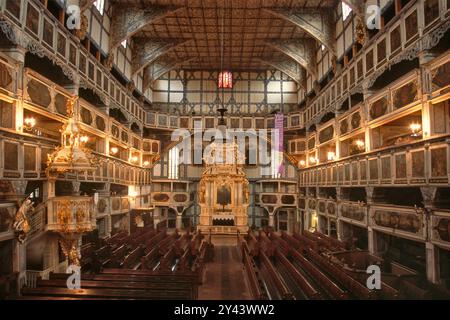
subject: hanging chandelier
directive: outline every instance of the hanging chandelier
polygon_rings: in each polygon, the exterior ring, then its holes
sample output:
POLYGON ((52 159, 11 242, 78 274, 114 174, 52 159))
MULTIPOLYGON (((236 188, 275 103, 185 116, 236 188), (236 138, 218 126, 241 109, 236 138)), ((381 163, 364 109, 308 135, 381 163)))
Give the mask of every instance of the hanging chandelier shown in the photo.
MULTIPOLYGON (((221 72, 219 73, 218 80, 218 88, 221 89, 232 89, 233 87, 233 76, 231 71, 224 69, 225 47, 225 41, 224 37, 225 33, 225 21, 226 9, 227 1, 225 0, 223 2, 223 11, 222 16, 221 35, 221 72)), ((232 15, 231 14, 230 20, 232 19, 232 15)), ((229 30, 232 30, 231 26, 229 30)))

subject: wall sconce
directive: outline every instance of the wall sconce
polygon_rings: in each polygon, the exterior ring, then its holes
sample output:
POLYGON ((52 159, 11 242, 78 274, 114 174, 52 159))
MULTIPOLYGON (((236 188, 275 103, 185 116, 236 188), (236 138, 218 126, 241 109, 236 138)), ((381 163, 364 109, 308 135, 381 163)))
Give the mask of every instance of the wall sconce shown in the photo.
POLYGON ((304 160, 300 160, 299 163, 299 164, 301 167, 305 167, 306 166, 306 162, 304 160))
POLYGON ((148 161, 144 161, 143 163, 144 167, 148 167, 150 164, 150 162, 148 161))
POLYGON ((414 137, 416 137, 420 136, 421 131, 422 127, 421 124, 417 123, 411 123, 410 126, 409 126, 412 133, 413 138, 414 137))
POLYGON ((335 153, 336 152, 328 152, 327 155, 327 160, 330 161, 334 161, 336 156, 335 153))
POLYGON ((30 131, 35 127, 36 123, 36 119, 32 117, 28 117, 24 119, 24 129, 28 131, 30 131))
POLYGON ((356 147, 360 150, 366 149, 365 148, 365 142, 361 139, 357 139, 359 140, 355 140, 354 143, 356 147))
POLYGON ((110 154, 115 155, 119 152, 119 149, 116 147, 112 147, 110 150, 110 154))
POLYGON ((80 142, 85 144, 86 143, 89 141, 89 137, 87 136, 84 136, 80 137, 80 142))
POLYGON ((130 161, 135 163, 138 162, 139 158, 136 156, 132 156, 130 159, 130 161))
POLYGON ((130 191, 129 194, 129 196, 133 201, 137 198, 138 194, 136 191, 130 191))

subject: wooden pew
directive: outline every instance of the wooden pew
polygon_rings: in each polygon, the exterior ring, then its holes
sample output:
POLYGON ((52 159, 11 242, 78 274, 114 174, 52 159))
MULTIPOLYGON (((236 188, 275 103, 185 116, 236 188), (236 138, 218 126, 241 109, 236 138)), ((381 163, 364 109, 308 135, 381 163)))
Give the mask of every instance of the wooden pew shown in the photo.
POLYGON ((96 248, 95 244, 93 243, 88 243, 81 246, 80 251, 81 258, 80 261, 80 265, 83 271, 91 268, 94 259, 93 255, 96 248))
POLYGON ((165 230, 164 230, 157 233, 152 237, 145 243, 146 249, 146 251, 148 251, 152 250, 154 245, 155 245, 168 236, 165 230))
POLYGON ((287 288, 278 272, 277 272, 275 268, 267 256, 264 251, 260 251, 260 253, 259 257, 261 260, 264 266, 268 272, 279 293, 283 300, 290 300, 294 299, 292 292, 287 288))
POLYGON ((376 297, 375 293, 371 292, 367 287, 363 285, 359 282, 351 277, 344 271, 339 267, 335 265, 319 254, 313 250, 309 249, 307 252, 307 256, 316 264, 322 269, 337 280, 344 286, 352 293, 359 298, 366 299, 372 299, 376 297))
POLYGON ((168 289, 162 290, 158 289, 146 290, 116 289, 109 289, 105 288, 97 289, 89 289, 73 290, 66 288, 45 287, 33 288, 25 288, 22 289, 22 294, 24 297, 31 296, 44 296, 50 298, 58 297, 83 299, 90 298, 113 299, 130 299, 135 300, 139 299, 148 300, 190 300, 190 292, 176 289, 168 289))
POLYGON ((128 235, 126 231, 121 231, 108 238, 105 239, 105 246, 108 245, 112 247, 117 247, 119 243, 122 243, 124 238, 126 238, 128 235))
MULTIPOLYGON (((193 298, 195 297, 191 296, 192 292, 192 283, 188 281, 175 283, 166 281, 164 282, 142 281, 133 282, 115 281, 89 280, 83 280, 81 283, 81 289, 118 289, 122 290, 126 289, 137 290, 162 290, 173 289, 176 285, 176 288, 183 291, 188 292, 190 297, 193 298)), ((57 279, 47 280, 37 279, 37 288, 44 287, 54 287, 67 288, 66 279, 57 279)))
MULTIPOLYGON (((153 270, 154 265, 155 265, 157 260, 159 260, 160 256, 160 247, 156 246, 144 256, 141 258, 141 262, 140 269, 145 270, 153 270)), ((145 254, 145 249, 144 252, 145 254)))
POLYGON ((312 284, 300 273, 286 257, 286 256, 278 250, 276 252, 276 257, 286 268, 292 277, 295 279, 296 283, 300 288, 304 294, 308 299, 314 300, 318 300, 322 298, 320 292, 316 290, 312 284))
POLYGON ((273 232, 272 231, 269 235, 269 238, 273 241, 276 246, 277 249, 275 250, 281 250, 284 255, 287 255, 289 251, 291 248, 287 241, 286 241, 279 236, 273 232))
POLYGON ((175 246, 172 246, 161 259, 158 268, 158 270, 167 271, 171 271, 172 269, 173 263, 172 263, 175 258, 176 254, 175 246))
POLYGON ((257 274, 257 269, 252 258, 251 259, 250 250, 247 244, 244 240, 241 244, 242 257, 244 265, 245 272, 246 272, 249 283, 251 293, 253 299, 258 300, 266 300, 267 296, 266 295, 261 288, 261 284, 257 274))
POLYGON ((181 256, 177 266, 177 270, 181 272, 185 272, 189 270, 191 270, 191 263, 192 257, 193 257, 191 248, 192 244, 192 241, 190 245, 185 251, 182 256, 181 256))
POLYGON ((96 272, 98 272, 110 262, 111 256, 111 249, 110 245, 106 245, 101 248, 95 251, 94 250, 93 259, 93 267, 92 269, 96 272))
POLYGON ((295 261, 299 263, 299 264, 325 291, 335 299, 348 299, 349 297, 347 292, 339 287, 339 286, 328 277, 324 274, 314 265, 310 262, 296 250, 291 250, 290 254, 295 261))
MULTIPOLYGON (((178 274, 171 272, 164 272, 166 273, 148 270, 114 269, 105 268, 102 273, 96 274, 81 274, 81 281, 112 281, 135 282, 145 282, 149 281, 156 282, 191 282, 196 283, 196 275, 192 272, 178 274)), ((65 273, 50 273, 49 278, 50 280, 63 279, 67 280, 70 275, 65 273)))
POLYGON ((121 268, 136 269, 140 267, 140 261, 143 255, 144 255, 145 249, 143 245, 140 245, 137 247, 126 256, 123 261, 120 265, 121 268))
POLYGON ((283 231, 281 233, 281 238, 286 241, 291 249, 293 248, 302 252, 305 250, 305 243, 300 241, 299 240, 283 231))
POLYGON ((258 242, 258 247, 265 252, 265 254, 271 257, 273 256, 275 251, 275 246, 273 242, 269 239, 264 231, 259 231, 258 242))
POLYGON ((250 256, 254 257, 259 255, 260 246, 257 240, 251 231, 250 230, 247 234, 246 240, 248 247, 250 251, 249 252, 250 256))
POLYGON ((124 244, 122 245, 112 252, 111 257, 109 262, 106 266, 111 268, 115 268, 120 266, 124 259, 128 251, 127 246, 124 244))
POLYGON ((136 248, 137 247, 142 244, 144 244, 154 236, 156 235, 156 230, 153 230, 153 229, 143 233, 138 236, 131 239, 130 240, 129 244, 132 249, 136 248))
POLYGON ((302 245, 302 250, 307 247, 311 248, 316 251, 318 250, 318 243, 314 241, 303 235, 297 234, 299 233, 294 233, 293 236, 295 239, 299 241, 302 245))
POLYGON ((346 249, 344 243, 336 239, 327 236, 327 235, 317 232, 312 233, 304 229, 303 233, 306 237, 314 241, 315 241, 321 246, 331 251, 341 251, 346 249))
MULTIPOLYGON (((147 283, 160 284, 163 286, 169 286, 174 288, 185 287, 189 283, 191 290, 190 296, 194 299, 196 299, 198 295, 198 277, 196 273, 192 272, 183 273, 165 272, 159 272, 143 270, 119 269, 104 269, 102 273, 98 274, 81 274, 81 288, 86 281, 94 281, 106 283, 113 282, 120 286, 120 282, 124 284, 125 286, 130 283, 147 283)), ((50 273, 49 280, 59 280, 66 281, 70 275, 62 273, 50 273)))
POLYGON ((18 291, 18 284, 17 286, 19 273, 15 272, 16 273, 5 274, 1 274, 0 277, 0 299, 4 299, 12 297, 17 295, 18 291))
POLYGON ((204 270, 205 263, 207 259, 207 251, 208 243, 205 241, 203 241, 200 248, 198 253, 194 260, 193 265, 193 271, 197 276, 198 282, 202 284, 204 273, 205 268, 204 270))

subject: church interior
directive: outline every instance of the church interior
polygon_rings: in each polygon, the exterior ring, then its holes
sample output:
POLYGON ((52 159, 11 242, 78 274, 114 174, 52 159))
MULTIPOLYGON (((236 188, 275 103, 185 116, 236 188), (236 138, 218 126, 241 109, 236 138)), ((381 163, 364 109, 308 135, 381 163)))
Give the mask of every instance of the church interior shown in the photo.
POLYGON ((349 300, 450 299, 450 0, 0 0, 0 300, 90 300, 94 299, 157 300, 349 300))

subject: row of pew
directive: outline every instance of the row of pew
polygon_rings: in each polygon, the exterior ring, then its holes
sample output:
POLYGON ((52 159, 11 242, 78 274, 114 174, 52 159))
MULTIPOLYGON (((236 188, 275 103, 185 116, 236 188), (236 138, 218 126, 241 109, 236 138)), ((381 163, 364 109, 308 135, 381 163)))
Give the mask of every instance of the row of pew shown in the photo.
POLYGON ((375 294, 362 284, 349 276, 342 270, 328 262, 323 254, 334 252, 345 249, 345 244, 321 234, 309 233, 289 235, 285 233, 266 232, 261 231, 257 234, 250 233, 240 238, 240 242, 244 265, 248 278, 252 260, 255 267, 252 272, 260 277, 250 281, 250 287, 258 285, 263 294, 253 297, 257 299, 266 298, 273 299, 309 299, 313 300, 324 299, 372 299, 376 298, 375 294))
MULTIPOLYGON (((260 231, 256 233, 250 232, 244 236, 238 235, 242 258, 249 285, 254 299, 333 299, 337 300, 356 299, 401 299, 450 298, 449 294, 435 288, 426 291, 422 288, 430 288, 431 284, 423 285, 417 278, 409 276, 400 276, 389 274, 382 274, 381 290, 371 290, 366 286, 366 281, 369 276, 366 272, 366 266, 357 272, 340 263, 335 257, 345 253, 347 257, 351 257, 352 253, 346 243, 317 232, 302 231, 302 234, 296 233, 290 235, 284 232, 278 233, 270 231, 260 231)), ((365 253, 358 251, 359 256, 365 253)))
POLYGON ((110 237, 103 239, 97 244, 84 244, 81 249, 81 289, 68 289, 67 280, 70 275, 53 273, 47 280, 38 279, 35 288, 23 287, 21 299, 150 299, 154 300, 163 299, 178 299, 187 300, 198 299, 198 286, 202 284, 205 263, 208 262, 208 253, 211 249, 211 244, 207 243, 200 232, 192 234, 188 232, 181 234, 177 231, 169 233, 166 228, 157 226, 156 228, 149 227, 141 228, 132 234, 120 232, 110 237))

